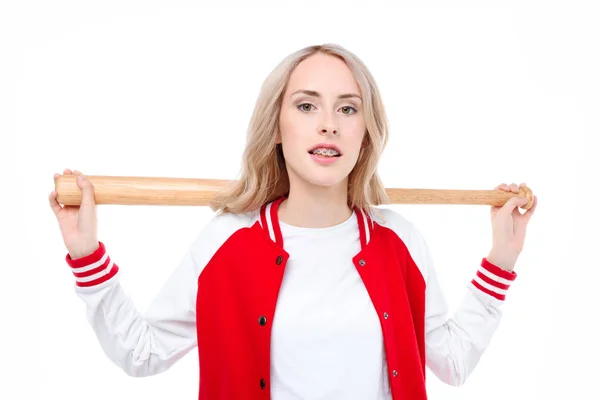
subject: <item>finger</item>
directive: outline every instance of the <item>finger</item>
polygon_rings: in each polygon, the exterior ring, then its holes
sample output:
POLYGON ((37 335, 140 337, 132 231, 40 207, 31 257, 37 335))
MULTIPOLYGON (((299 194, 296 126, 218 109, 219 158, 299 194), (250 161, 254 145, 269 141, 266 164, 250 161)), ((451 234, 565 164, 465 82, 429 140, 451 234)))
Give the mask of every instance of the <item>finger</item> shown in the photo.
POLYGON ((510 186, 510 190, 514 193, 518 193, 519 189, 519 188, 516 183, 512 183, 510 186))
POLYGON ((526 212, 522 215, 527 219, 528 221, 535 212, 537 205, 538 201, 537 200, 537 196, 534 196, 534 200, 532 206, 532 207, 525 211, 526 212))
POLYGON ((526 204, 527 200, 526 198, 522 198, 517 196, 513 196, 498 210, 498 214, 501 215, 507 216, 512 214, 513 210, 514 210, 523 205, 526 204))
POLYGON ((55 215, 59 215, 57 214, 62 210, 62 206, 58 203, 56 197, 57 197, 57 193, 56 191, 52 191, 49 196, 49 203, 52 210, 55 215))
POLYGON ((518 218, 522 217, 525 214, 521 212, 520 207, 525 204, 520 204, 520 205, 516 207, 512 210, 511 215, 515 220, 518 218))
POLYGON ((64 169, 63 174, 65 175, 72 174, 72 171, 69 169, 64 169))
POLYGON ((83 174, 81 173, 83 172, 77 171, 79 170, 75 170, 74 169, 73 174, 78 176, 83 174))
POLYGON ((493 189, 497 190, 509 190, 509 188, 507 184, 505 183, 501 183, 503 184, 500 184, 493 189))

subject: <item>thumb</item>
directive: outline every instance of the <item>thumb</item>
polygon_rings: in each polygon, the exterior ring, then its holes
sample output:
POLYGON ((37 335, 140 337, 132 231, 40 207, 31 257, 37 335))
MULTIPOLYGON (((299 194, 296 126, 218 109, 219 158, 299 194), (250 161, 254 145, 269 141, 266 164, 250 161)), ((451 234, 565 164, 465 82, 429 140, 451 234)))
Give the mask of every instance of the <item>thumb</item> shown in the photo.
POLYGON ((82 190, 82 198, 81 205, 79 209, 78 224, 78 231, 90 240, 96 241, 95 236, 97 232, 96 221, 96 214, 93 184, 82 175, 77 178, 78 184, 82 190))
POLYGON ((513 210, 514 210, 518 207, 522 206, 527 203, 527 199, 516 196, 509 198, 509 200, 499 209, 498 213, 506 216, 512 214, 513 210))
POLYGON ((78 175, 77 180, 78 185, 82 190, 82 197, 81 206, 85 208, 95 207, 94 189, 92 183, 83 175, 78 175))

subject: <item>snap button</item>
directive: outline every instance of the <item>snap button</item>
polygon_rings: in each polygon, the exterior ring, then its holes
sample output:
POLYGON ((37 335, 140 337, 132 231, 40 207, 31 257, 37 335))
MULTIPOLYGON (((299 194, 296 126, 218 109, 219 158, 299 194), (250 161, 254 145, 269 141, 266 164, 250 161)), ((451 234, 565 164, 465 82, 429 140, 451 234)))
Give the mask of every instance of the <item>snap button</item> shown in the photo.
POLYGON ((284 258, 280 255, 279 255, 276 260, 276 264, 279 265, 282 263, 283 259, 284 258))
POLYGON ((384 319, 388 319, 388 314, 385 312, 383 313, 384 319))
POLYGON ((263 391, 265 389, 266 385, 266 384, 265 380, 261 378, 260 381, 260 387, 263 391))
POLYGON ((363 266, 367 263, 366 262, 364 259, 361 259, 359 262, 360 265, 363 266))
POLYGON ((266 325, 267 321, 266 317, 264 316, 260 316, 259 320, 259 324, 262 326, 266 325))
POLYGON ((397 371, 395 370, 393 370, 393 376, 396 377, 397 375, 397 371))

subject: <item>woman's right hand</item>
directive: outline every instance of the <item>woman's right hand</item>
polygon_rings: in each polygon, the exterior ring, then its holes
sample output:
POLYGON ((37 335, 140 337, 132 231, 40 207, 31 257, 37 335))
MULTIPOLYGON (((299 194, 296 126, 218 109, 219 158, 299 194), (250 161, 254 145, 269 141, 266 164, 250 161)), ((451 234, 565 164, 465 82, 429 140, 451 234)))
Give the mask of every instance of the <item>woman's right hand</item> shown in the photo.
MULTIPOLYGON (((76 170, 72 172, 70 169, 65 169, 63 174, 68 175, 72 174, 77 176, 77 183, 82 191, 82 199, 81 204, 77 206, 69 205, 61 206, 57 200, 57 191, 52 191, 49 196, 49 203, 57 219, 64 243, 72 259, 81 258, 94 252, 100 246, 97 237, 97 223, 96 206, 94 196, 94 189, 92 183, 84 177, 82 173, 76 170)), ((61 175, 54 174, 54 181, 61 175)))

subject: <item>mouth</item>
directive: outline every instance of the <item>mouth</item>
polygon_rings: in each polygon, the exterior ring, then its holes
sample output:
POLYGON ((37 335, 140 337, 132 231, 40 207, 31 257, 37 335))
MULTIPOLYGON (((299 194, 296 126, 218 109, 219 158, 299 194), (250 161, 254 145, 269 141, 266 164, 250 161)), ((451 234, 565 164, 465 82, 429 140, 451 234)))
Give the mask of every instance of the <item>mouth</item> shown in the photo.
POLYGON ((336 146, 332 144, 321 143, 316 145, 308 151, 308 153, 315 156, 326 157, 341 157, 342 153, 340 149, 336 146))
POLYGON ((341 157, 342 153, 338 147, 332 144, 320 143, 308 151, 312 160, 321 165, 332 165, 336 163, 341 157))

